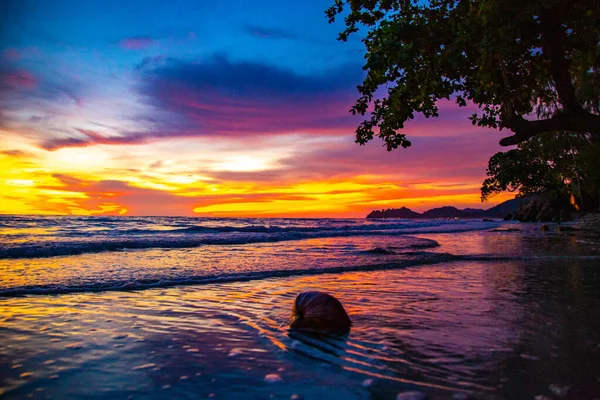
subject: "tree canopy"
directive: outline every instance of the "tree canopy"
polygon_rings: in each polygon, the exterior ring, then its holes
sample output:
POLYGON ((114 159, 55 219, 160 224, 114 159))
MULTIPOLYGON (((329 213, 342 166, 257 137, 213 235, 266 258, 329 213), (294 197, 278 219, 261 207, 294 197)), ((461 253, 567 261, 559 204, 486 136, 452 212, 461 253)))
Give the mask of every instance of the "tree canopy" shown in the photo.
POLYGON ((484 181, 481 190, 481 196, 483 201, 502 191, 518 192, 519 196, 542 195, 549 199, 567 199, 573 196, 578 207, 596 211, 600 198, 600 142, 594 142, 590 135, 556 131, 538 135, 525 142, 520 143, 516 149, 497 153, 490 159, 487 171, 488 178, 484 181))
POLYGON ((410 146, 410 142, 401 131, 407 121, 419 113, 427 117, 438 117, 437 100, 452 99, 461 107, 473 101, 481 111, 471 116, 473 124, 512 131, 512 135, 501 140, 500 144, 505 146, 517 144, 543 132, 567 131, 600 135, 600 1, 596 0, 420 0, 336 0, 326 12, 330 22, 343 15, 346 29, 338 37, 344 41, 363 26, 368 30, 363 40, 366 47, 366 76, 359 88, 359 97, 350 112, 368 117, 356 128, 356 143, 365 144, 376 135, 383 139, 388 150, 410 146))

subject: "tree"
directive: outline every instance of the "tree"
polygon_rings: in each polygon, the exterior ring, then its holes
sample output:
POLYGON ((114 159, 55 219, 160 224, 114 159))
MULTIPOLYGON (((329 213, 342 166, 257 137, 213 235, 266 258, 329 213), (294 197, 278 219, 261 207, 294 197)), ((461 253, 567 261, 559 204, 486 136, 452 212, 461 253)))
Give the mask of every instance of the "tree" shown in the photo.
POLYGON ((567 203, 572 194, 578 207, 583 207, 585 198, 586 207, 591 210, 596 210, 598 202, 598 191, 600 180, 598 173, 600 165, 600 143, 594 143, 592 135, 584 135, 568 132, 551 132, 537 135, 526 142, 520 143, 517 148, 506 152, 497 153, 490 159, 487 171, 488 178, 484 181, 481 190, 482 202, 488 199, 493 195, 502 191, 518 192, 519 196, 542 195, 551 201, 567 203))
POLYGON ((460 106, 466 106, 469 101, 479 106, 482 111, 469 118, 479 126, 510 130, 514 134, 499 141, 504 146, 518 144, 540 133, 558 131, 600 134, 600 1, 596 0, 420 0, 336 0, 326 12, 330 22, 344 14, 345 29, 338 38, 343 41, 364 26, 369 30, 363 40, 366 47, 366 78, 358 88, 360 96, 350 111, 354 114, 371 114, 356 128, 356 143, 365 144, 376 135, 383 139, 388 150, 410 146, 410 142, 401 131, 405 123, 419 113, 427 117, 438 117, 437 100, 452 99, 460 106))
POLYGON ((593 204, 588 204, 586 201, 586 208, 595 211, 600 211, 600 140, 597 140, 582 150, 580 158, 584 174, 585 184, 584 186, 587 193, 593 202, 593 204), (593 208, 595 203, 595 209, 593 208))

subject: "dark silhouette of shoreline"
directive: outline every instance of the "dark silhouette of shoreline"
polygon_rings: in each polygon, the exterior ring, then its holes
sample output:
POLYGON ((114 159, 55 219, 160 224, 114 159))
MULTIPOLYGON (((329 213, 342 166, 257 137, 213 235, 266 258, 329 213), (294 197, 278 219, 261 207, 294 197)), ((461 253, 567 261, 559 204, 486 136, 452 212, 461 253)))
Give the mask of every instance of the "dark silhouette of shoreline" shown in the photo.
POLYGON ((431 209, 422 213, 416 212, 406 207, 395 209, 390 209, 374 210, 365 217, 369 219, 380 218, 419 219, 454 218, 503 218, 508 214, 516 212, 523 204, 531 199, 525 198, 516 198, 504 202, 494 207, 487 209, 466 208, 462 210, 451 206, 445 206, 431 209))

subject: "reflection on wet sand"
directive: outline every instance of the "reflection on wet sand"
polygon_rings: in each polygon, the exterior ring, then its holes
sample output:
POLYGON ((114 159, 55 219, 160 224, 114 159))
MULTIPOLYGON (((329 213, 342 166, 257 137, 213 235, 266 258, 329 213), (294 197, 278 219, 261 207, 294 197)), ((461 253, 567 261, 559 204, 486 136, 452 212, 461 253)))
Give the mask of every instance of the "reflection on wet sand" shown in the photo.
POLYGON ((295 394, 310 398, 392 398, 400 391, 418 390, 436 398, 451 398, 452 394, 467 393, 476 398, 553 396, 551 388, 567 390, 567 398, 589 398, 600 391, 600 349, 600 279, 595 261, 540 260, 536 261, 469 262, 463 261, 397 270, 343 273, 127 292, 86 293, 57 296, 33 296, 0 300, 0 364, 10 366, 1 374, 0 385, 7 398, 21 398, 30 394, 38 398, 96 396, 107 398, 150 397, 178 398, 189 396, 225 398, 288 398, 295 394), (297 293, 309 290, 322 290, 336 295, 346 308, 354 323, 349 336, 321 337, 288 331, 289 313, 297 293))

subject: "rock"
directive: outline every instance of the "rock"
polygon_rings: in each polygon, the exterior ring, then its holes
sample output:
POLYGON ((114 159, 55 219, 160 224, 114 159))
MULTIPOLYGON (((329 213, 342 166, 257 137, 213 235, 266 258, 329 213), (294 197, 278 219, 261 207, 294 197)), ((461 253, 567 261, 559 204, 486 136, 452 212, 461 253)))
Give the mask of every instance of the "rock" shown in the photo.
POLYGON ((540 222, 551 222, 555 216, 556 212, 554 208, 550 202, 548 201, 544 201, 546 202, 542 202, 538 203, 539 210, 536 216, 536 217, 535 221, 540 222))
POLYGON ((567 208, 562 208, 564 209, 561 209, 559 214, 560 216, 560 221, 563 222, 571 221, 572 219, 572 214, 571 210, 567 208))
POLYGON ((551 203, 547 200, 542 198, 533 198, 533 199, 520 208, 516 213, 514 218, 522 222, 550 222, 556 214, 553 208, 551 203))
POLYGON ((572 219, 571 206, 567 203, 561 202, 560 198, 552 200, 539 196, 532 199, 521 207, 514 215, 514 219, 518 220, 521 222, 555 222, 568 221, 572 219))
POLYGON ((533 199, 518 210, 514 218, 521 222, 534 222, 537 216, 538 212, 537 200, 533 199))
POLYGON ((504 218, 504 221, 508 221, 513 219, 513 215, 512 213, 508 213, 504 218))
POLYGON ((494 220, 487 218, 483 218, 482 221, 485 222, 493 222, 494 220))
POLYGON ((343 334, 348 333, 351 325, 351 321, 343 306, 335 297, 323 292, 313 291, 301 293, 296 297, 292 311, 291 323, 290 328, 294 330, 324 333, 343 334))
POLYGON ((549 231, 549 227, 547 225, 543 225, 540 227, 540 231, 549 231))

